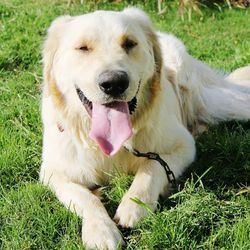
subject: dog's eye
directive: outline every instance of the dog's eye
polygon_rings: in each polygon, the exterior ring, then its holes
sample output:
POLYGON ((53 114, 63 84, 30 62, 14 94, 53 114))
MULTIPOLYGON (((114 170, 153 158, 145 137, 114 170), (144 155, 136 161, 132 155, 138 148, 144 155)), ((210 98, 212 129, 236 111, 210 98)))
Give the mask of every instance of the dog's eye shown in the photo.
POLYGON ((130 39, 127 39, 123 42, 122 47, 127 51, 125 52, 129 52, 129 50, 130 50, 136 46, 138 44, 136 42, 130 39))
POLYGON ((92 49, 85 45, 83 46, 82 46, 78 49, 84 52, 90 52, 92 49))

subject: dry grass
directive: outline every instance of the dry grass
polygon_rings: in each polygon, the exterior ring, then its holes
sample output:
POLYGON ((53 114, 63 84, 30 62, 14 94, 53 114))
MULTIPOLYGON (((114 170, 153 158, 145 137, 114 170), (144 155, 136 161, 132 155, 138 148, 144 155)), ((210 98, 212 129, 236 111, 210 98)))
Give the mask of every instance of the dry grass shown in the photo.
MULTIPOLYGON (((208 4, 217 6, 220 10, 221 8, 219 4, 226 3, 229 8, 231 9, 232 7, 245 8, 249 6, 250 4, 250 0, 221 0, 213 1, 195 0, 179 0, 179 4, 178 13, 184 21, 186 14, 190 22, 192 18, 192 13, 193 11, 202 16, 203 15, 200 7, 203 6, 205 7, 207 3, 208 4)), ((158 0, 158 3, 164 1, 162 0, 158 0)))
MULTIPOLYGON (((175 0, 175 1, 178 5, 178 14, 181 18, 182 20, 186 19, 186 15, 189 21, 191 21, 192 17, 192 13, 194 12, 202 17, 203 13, 200 7, 205 7, 208 5, 212 5, 217 6, 221 11, 221 6, 222 4, 226 4, 230 9, 234 7, 243 8, 250 6, 250 0, 175 0)), ((96 4, 99 3, 109 3, 107 2, 113 3, 117 3, 117 4, 125 2, 130 4, 134 2, 132 1, 120 0, 67 0, 68 4, 68 6, 79 3, 82 4, 86 4, 91 2, 96 4)), ((160 15, 164 14, 167 10, 167 6, 169 5, 169 1, 167 0, 152 0, 148 1, 142 0, 142 2, 150 2, 155 3, 159 16, 160 15)))

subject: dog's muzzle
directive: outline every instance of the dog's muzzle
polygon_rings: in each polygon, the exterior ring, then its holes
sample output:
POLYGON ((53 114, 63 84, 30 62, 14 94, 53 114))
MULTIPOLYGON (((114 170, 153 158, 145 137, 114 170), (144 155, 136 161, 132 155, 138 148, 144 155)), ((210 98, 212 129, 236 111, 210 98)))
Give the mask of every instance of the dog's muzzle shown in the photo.
MULTIPOLYGON (((93 106, 91 101, 87 99, 87 98, 84 94, 79 87, 76 86, 76 91, 79 98, 82 103, 90 116, 92 115, 92 108, 93 106)), ((132 100, 128 102, 129 112, 131 116, 136 109, 137 105, 137 100, 136 95, 132 100)), ((107 106, 111 106, 114 102, 111 102, 106 104, 107 106)))

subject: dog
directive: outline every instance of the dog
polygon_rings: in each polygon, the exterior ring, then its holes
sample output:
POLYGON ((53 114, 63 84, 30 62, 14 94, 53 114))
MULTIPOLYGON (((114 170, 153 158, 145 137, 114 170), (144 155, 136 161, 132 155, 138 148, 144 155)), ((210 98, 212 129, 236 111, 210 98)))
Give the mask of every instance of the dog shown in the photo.
POLYGON ((169 188, 169 182, 164 169, 157 161, 135 156, 132 152, 155 152, 167 163, 176 179, 195 160, 195 143, 194 136, 205 130, 208 124, 213 124, 233 119, 245 121, 250 119, 250 66, 239 69, 229 75, 217 72, 188 54, 182 42, 172 35, 155 31, 149 18, 142 10, 135 8, 127 8, 120 12, 112 11, 98 11, 78 16, 63 16, 56 19, 49 28, 43 51, 43 89, 42 102, 43 142, 42 163, 40 173, 40 181, 50 187, 64 205, 83 219, 82 240, 87 248, 115 249, 124 241, 116 225, 132 227, 142 218, 148 215, 144 208, 130 199, 137 198, 154 210, 160 195, 166 194, 169 188), (100 199, 92 190, 96 187, 107 183, 117 168, 122 172, 135 175, 133 182, 119 204, 113 221, 109 216, 100 199))

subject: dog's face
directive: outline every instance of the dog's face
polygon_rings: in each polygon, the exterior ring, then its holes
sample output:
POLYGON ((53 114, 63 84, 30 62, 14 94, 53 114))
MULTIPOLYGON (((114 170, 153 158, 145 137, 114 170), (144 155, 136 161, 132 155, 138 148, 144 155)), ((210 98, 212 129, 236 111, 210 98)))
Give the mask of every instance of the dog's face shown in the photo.
POLYGON ((47 81, 49 85, 54 84, 51 93, 61 100, 58 103, 82 108, 82 103, 91 117, 93 106, 104 105, 101 107, 113 107, 121 110, 126 113, 126 103, 128 107, 128 111, 133 112, 138 98, 148 83, 149 79, 152 79, 160 64, 159 50, 155 35, 148 18, 143 12, 136 9, 128 9, 122 12, 104 11, 97 11, 93 13, 75 17, 66 16, 56 19, 50 28, 44 51, 44 60, 45 82, 47 81))

